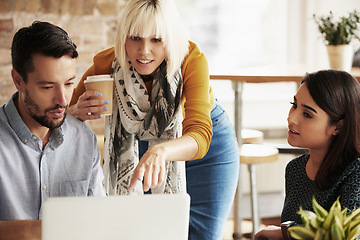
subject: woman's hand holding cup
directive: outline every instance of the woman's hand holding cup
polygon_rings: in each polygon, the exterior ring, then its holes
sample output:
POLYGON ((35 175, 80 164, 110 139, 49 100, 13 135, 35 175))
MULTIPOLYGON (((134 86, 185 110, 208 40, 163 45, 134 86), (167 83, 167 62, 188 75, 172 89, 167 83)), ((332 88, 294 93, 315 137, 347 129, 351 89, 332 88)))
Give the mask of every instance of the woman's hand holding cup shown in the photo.
POLYGON ((104 100, 101 93, 96 91, 85 91, 79 98, 77 103, 68 108, 68 114, 73 116, 83 121, 95 119, 99 119, 105 112, 105 111, 109 109, 109 100, 104 100))
POLYGON ((113 87, 114 80, 110 75, 104 74, 106 75, 98 75, 88 76, 84 82, 86 90, 79 98, 77 103, 67 109, 69 114, 83 121, 88 120, 101 118, 102 115, 111 115, 112 111, 113 87))

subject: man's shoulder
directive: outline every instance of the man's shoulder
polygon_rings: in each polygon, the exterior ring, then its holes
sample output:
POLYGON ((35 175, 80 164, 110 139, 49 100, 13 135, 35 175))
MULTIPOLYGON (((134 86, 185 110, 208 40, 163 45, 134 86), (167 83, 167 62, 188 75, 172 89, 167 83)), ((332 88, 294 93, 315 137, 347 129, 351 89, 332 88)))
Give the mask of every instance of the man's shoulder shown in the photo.
POLYGON ((4 104, 0 106, 0 128, 2 132, 4 128, 8 128, 10 127, 9 122, 7 119, 7 117, 5 113, 4 108, 6 104, 4 104))
POLYGON ((65 120, 65 122, 71 123, 75 125, 76 126, 88 125, 86 123, 68 114, 67 113, 65 120))
POLYGON ((93 135, 94 134, 95 134, 89 125, 82 121, 70 115, 67 115, 65 120, 64 123, 64 128, 66 128, 66 130, 75 131, 81 131, 85 133, 93 135))
POLYGON ((0 121, 4 121, 3 120, 5 117, 5 111, 4 110, 5 104, 1 104, 3 105, 0 105, 0 121))

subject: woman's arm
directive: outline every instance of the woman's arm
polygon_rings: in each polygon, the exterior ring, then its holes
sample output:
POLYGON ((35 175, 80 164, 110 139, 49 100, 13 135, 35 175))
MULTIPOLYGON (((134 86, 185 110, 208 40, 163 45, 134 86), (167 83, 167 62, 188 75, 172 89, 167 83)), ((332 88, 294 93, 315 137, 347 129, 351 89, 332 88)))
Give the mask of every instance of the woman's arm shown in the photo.
POLYGON ((257 240, 283 240, 283 237, 282 232, 280 227, 276 226, 269 226, 255 234, 254 239, 257 240))
POLYGON ((67 111, 68 114, 73 116, 84 121, 94 119, 98 119, 101 114, 105 111, 103 107, 108 107, 99 95, 99 92, 91 91, 86 91, 84 81, 88 76, 105 74, 109 74, 111 70, 112 62, 115 56, 114 52, 114 48, 109 48, 97 54, 94 58, 94 63, 83 75, 73 93, 71 102, 69 107, 67 111))
POLYGON ((184 110, 183 131, 183 135, 188 135, 194 138, 200 148, 194 159, 199 159, 204 157, 208 150, 212 137, 212 123, 210 114, 213 107, 214 99, 209 80, 209 74, 208 63, 205 54, 197 47, 195 43, 190 42, 188 55, 185 59, 182 66, 182 74, 184 83, 182 101, 182 105, 184 110))
POLYGON ((144 178, 143 189, 144 191, 148 191, 150 189, 162 184, 165 180, 166 169, 165 168, 165 161, 184 161, 193 159, 198 151, 198 144, 191 136, 183 135, 182 137, 169 141, 158 144, 151 147, 147 150, 140 160, 133 174, 129 188, 130 192, 135 186, 137 184, 138 178, 144 178))
POLYGON ((41 220, 18 220, 14 221, 0 221, 0 240, 17 240, 21 239, 32 240, 41 240, 41 220))

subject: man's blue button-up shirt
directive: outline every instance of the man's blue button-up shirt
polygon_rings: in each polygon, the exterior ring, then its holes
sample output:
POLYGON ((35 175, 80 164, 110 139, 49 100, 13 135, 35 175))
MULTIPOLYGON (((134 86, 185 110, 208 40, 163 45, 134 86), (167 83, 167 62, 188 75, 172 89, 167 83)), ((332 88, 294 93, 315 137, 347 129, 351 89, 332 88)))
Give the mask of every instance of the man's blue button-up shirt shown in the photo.
POLYGON ((12 220, 41 219, 41 208, 43 200, 49 197, 72 196, 105 196, 105 191, 102 183, 103 174, 100 162, 100 155, 95 134, 87 125, 79 120, 68 115, 62 125, 58 128, 53 130, 49 140, 42 151, 42 140, 31 132, 23 122, 12 100, 19 96, 16 92, 11 99, 0 108, 0 220, 12 220))

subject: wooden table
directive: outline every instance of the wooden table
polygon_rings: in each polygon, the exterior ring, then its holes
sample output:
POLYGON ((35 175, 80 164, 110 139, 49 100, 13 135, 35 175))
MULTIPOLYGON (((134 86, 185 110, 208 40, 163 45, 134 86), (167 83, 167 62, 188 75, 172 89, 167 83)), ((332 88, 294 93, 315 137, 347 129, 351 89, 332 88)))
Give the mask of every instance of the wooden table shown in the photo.
MULTIPOLYGON (((302 79, 307 72, 313 72, 321 68, 315 69, 304 66, 287 66, 285 67, 271 66, 269 67, 250 68, 231 71, 227 71, 227 73, 218 73, 219 71, 215 72, 210 75, 210 80, 230 80, 232 83, 232 87, 234 91, 235 98, 234 102, 235 126, 235 130, 237 134, 237 138, 241 140, 242 118, 241 114, 242 106, 242 101, 243 83, 263 83, 286 82, 295 82, 300 83, 302 79)), ((360 82, 360 68, 353 68, 351 74, 360 82)))
MULTIPOLYGON (((239 145, 241 145, 242 113, 242 103, 243 83, 262 83, 285 82, 293 82, 300 83, 307 72, 312 72, 322 69, 320 68, 314 69, 314 68, 303 66, 269 66, 267 67, 262 67, 242 69, 231 71, 226 71, 226 73, 218 71, 212 72, 210 75, 210 80, 230 80, 232 83, 232 87, 235 95, 234 102, 234 126, 239 145)), ((239 180, 233 206, 234 212, 234 228, 233 239, 241 239, 241 215, 239 206, 240 202, 241 191, 240 176, 239 180)), ((351 74, 356 77, 359 82, 360 80, 360 68, 352 68, 351 74)))

